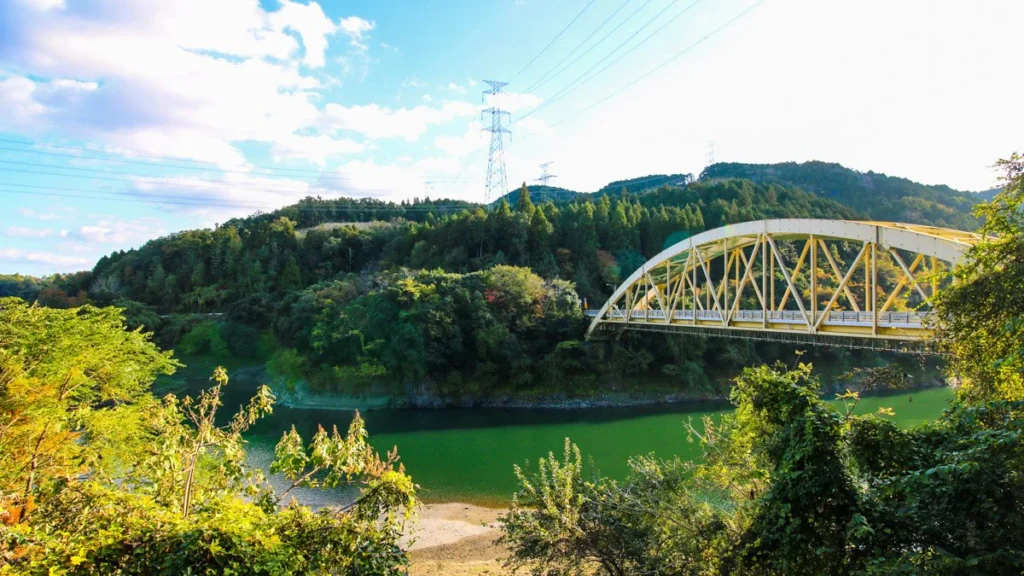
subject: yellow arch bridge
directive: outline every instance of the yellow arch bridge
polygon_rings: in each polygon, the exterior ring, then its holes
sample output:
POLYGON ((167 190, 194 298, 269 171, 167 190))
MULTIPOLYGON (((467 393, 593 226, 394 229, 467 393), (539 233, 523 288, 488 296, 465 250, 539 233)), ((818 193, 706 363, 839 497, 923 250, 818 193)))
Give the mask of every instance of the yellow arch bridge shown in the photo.
POLYGON ((666 248, 630 275, 599 310, 586 312, 593 319, 587 332, 587 339, 627 329, 726 336, 841 346, 900 349, 918 346, 932 335, 931 300, 945 283, 943 272, 960 261, 969 247, 982 240, 979 234, 926 226, 886 222, 809 219, 778 219, 739 223, 703 232, 666 248))

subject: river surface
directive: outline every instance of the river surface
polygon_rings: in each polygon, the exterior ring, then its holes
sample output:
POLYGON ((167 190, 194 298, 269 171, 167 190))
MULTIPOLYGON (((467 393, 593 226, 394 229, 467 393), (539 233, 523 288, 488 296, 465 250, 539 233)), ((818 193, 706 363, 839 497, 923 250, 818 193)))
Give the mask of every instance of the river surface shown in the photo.
MULTIPOLYGON (((604 475, 620 478, 626 475, 630 456, 651 453, 665 459, 677 456, 686 459, 699 458, 699 444, 688 440, 685 423, 691 420, 697 425, 705 415, 718 419, 730 406, 721 404, 698 403, 651 406, 563 410, 545 409, 381 409, 362 412, 373 445, 383 452, 396 446, 408 472, 421 487, 419 495, 426 502, 468 502, 486 505, 506 505, 516 486, 512 465, 531 461, 535 468, 537 459, 549 452, 562 453, 565 438, 570 438, 604 475)), ((251 463, 266 467, 272 459, 274 445, 292 424, 307 441, 321 424, 328 429, 336 425, 343 434, 352 418, 351 410, 301 409, 276 406, 272 415, 259 422, 247 435, 251 463)), ((949 388, 932 388, 890 395, 864 397, 856 408, 857 413, 873 412, 884 406, 893 408, 896 422, 907 427, 937 417, 953 396, 949 388)), ((233 381, 226 394, 224 412, 229 412, 252 394, 252 384, 233 381)), ((298 498, 311 505, 324 505, 348 499, 343 492, 301 491, 298 498)), ((177 378, 185 380, 189 394, 209 384, 207 377, 186 369, 177 378)))

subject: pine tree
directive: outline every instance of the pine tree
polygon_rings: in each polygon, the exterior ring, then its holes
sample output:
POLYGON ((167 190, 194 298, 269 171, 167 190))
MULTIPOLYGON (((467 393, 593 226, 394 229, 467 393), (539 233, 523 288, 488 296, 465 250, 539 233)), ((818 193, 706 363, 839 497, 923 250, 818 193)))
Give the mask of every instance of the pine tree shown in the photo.
POLYGON ((521 214, 525 214, 531 217, 535 210, 535 207, 532 201, 529 189, 523 182, 517 202, 516 211, 521 214))

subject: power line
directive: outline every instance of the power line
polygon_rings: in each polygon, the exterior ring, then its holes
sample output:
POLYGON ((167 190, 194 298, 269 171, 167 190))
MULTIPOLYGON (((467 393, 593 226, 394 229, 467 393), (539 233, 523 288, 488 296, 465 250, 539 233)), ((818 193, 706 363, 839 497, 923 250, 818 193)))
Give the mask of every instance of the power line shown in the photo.
MULTIPOLYGON (((254 166, 253 171, 222 168, 214 164, 201 161, 167 157, 106 152, 79 147, 45 144, 38 144, 33 142, 0 138, 0 143, 6 143, 32 146, 39 145, 54 149, 71 151, 75 153, 61 153, 38 149, 23 149, 0 146, 0 150, 14 152, 78 159, 156 167, 161 168, 175 168, 204 171, 215 171, 248 175, 278 175, 273 172, 305 174, 321 177, 325 175, 334 175, 341 176, 352 175, 356 173, 336 171, 323 171, 295 168, 254 166), (129 160, 104 156, 104 155, 116 155, 131 158, 156 159, 162 161, 154 162, 147 162, 136 160, 129 160), (190 162, 198 164, 207 164, 208 167, 169 163, 164 160, 190 162), (255 170, 270 172, 270 174, 257 174, 255 170), (86 153, 95 154, 91 156, 86 153)), ((450 176, 429 177, 430 181, 450 178, 450 176)))
MULTIPOLYGON (((382 202, 378 205, 361 206, 314 207, 288 206, 276 207, 272 204, 256 204, 207 200, 203 199, 193 202, 186 198, 178 198, 156 195, 133 195, 126 193, 92 191, 71 188, 51 187, 36 187, 39 188, 55 190, 55 192, 1 189, 1 193, 54 197, 155 204, 197 207, 253 209, 259 211, 264 209, 277 210, 290 209, 305 212, 333 213, 338 212, 361 212, 377 210, 399 210, 417 212, 442 212, 459 211, 480 205, 468 202, 464 204, 442 205, 405 206, 394 202, 382 202), (98 195, 94 192, 111 195, 98 195), (76 192, 70 194, 62 191, 76 192)), ((332 200, 308 196, 298 201, 313 200, 328 202, 332 200)), ((14 183, 0 182, 0 186, 27 186, 14 183)))
MULTIPOLYGON (((735 16, 702 37, 635 79, 587 107, 571 115, 549 125, 548 127, 552 128, 581 116, 633 86, 639 83, 668 64, 684 55, 710 38, 741 19, 767 0, 758 0, 735 16)), ((533 137, 540 133, 533 132, 519 138, 519 141, 533 137)))
MULTIPOLYGON (((49 171, 27 170, 0 166, 0 173, 15 173, 115 182, 137 185, 144 184, 173 188, 204 189, 239 189, 251 192, 280 193, 293 193, 297 190, 282 188, 266 188, 251 186, 243 182, 236 182, 202 179, 179 180, 175 177, 168 177, 145 175, 123 172, 113 172, 77 167, 65 167, 46 164, 13 162, 0 160, 0 164, 26 165, 61 170, 84 172, 84 174, 71 174, 49 171), (129 176, 134 178, 117 178, 105 176, 97 176, 91 174, 113 174, 129 176)), ((395 188, 380 188, 350 187, 346 188, 326 186, 322 189, 350 192, 401 192, 395 188)))
POLYGON ((530 66, 554 44, 595 2, 597 0, 590 0, 584 7, 537 55, 536 55, 521 69, 509 78, 509 83, 517 77, 530 66))
POLYGON ((539 77, 525 92, 529 93, 550 79, 549 75, 557 69, 570 57, 583 46, 618 14, 631 0, 626 0, 581 42, 569 52, 557 63, 550 69, 539 77))
POLYGON ((538 89, 551 80, 558 77, 577 62, 588 54, 601 44, 628 22, 638 13, 651 3, 652 0, 647 0, 611 30, 586 50, 560 69, 552 76, 536 85, 533 89, 538 89))
POLYGON ((450 183, 446 193, 450 195, 453 189, 467 168, 473 161, 482 149, 483 149, 484 145, 482 145, 473 151, 473 152, 467 160, 463 165, 455 179, 450 183))
MULTIPOLYGON (((521 117, 525 118, 553 103, 585 84, 633 52, 663 30, 688 11, 698 4, 702 0, 695 0, 644 38, 610 62, 592 74, 588 73, 617 51, 618 47, 597 63, 586 72, 549 99, 533 110, 521 117), (576 81, 588 74, 587 77, 578 82, 576 81)), ((673 5, 671 3, 619 46, 620 47, 632 39, 673 5)))

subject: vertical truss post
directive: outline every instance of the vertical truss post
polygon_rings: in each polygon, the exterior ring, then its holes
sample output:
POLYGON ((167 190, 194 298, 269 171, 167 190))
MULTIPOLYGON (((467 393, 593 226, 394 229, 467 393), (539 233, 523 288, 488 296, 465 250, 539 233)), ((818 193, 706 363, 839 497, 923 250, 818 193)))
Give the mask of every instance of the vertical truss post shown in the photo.
MULTIPOLYGON (((870 304, 870 294, 871 284, 870 277, 871 271, 870 254, 869 252, 864 260, 864 295, 865 303, 864 305, 865 311, 871 311, 870 304)), ((871 248, 875 245, 871 242, 871 248)))
MULTIPOLYGON (((723 283, 724 297, 723 301, 727 303, 729 302, 729 291, 730 261, 728 250, 728 239, 723 237, 723 250, 724 272, 723 283)), ((727 326, 729 321, 727 311, 724 307, 720 307, 720 312, 722 316, 723 325, 727 326)))
POLYGON ((812 315, 811 325, 816 328, 817 324, 818 306, 817 283, 817 248, 814 235, 812 233, 809 238, 811 262, 810 263, 810 284, 811 306, 811 317, 812 315))
POLYGON ((691 260, 692 268, 692 277, 691 281, 692 297, 691 305, 692 313, 691 323, 695 325, 696 323, 696 315, 698 303, 697 284, 697 263, 693 259, 694 248, 691 248, 688 259, 691 260))
MULTIPOLYGON (((762 295, 762 327, 767 329, 767 324, 768 312, 770 308, 767 298, 768 294, 768 271, 767 244, 767 231, 761 241, 762 295)), ((752 254, 752 259, 757 255, 752 254)), ((774 298, 772 295, 772 306, 774 298)))
POLYGON ((873 242, 871 253, 871 267, 872 271, 871 286, 871 298, 870 309, 872 313, 872 334, 877 336, 878 328, 877 295, 877 244, 873 242))

